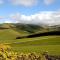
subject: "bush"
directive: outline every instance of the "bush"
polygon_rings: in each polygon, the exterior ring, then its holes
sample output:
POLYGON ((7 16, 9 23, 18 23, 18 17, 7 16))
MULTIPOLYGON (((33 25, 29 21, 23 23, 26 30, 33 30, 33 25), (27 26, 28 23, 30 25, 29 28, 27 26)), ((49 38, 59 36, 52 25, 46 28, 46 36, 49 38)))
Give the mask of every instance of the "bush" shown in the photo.
POLYGON ((15 52, 12 51, 10 46, 6 45, 0 44, 0 60, 41 60, 41 57, 35 53, 31 53, 25 54, 23 53, 19 54, 15 52))

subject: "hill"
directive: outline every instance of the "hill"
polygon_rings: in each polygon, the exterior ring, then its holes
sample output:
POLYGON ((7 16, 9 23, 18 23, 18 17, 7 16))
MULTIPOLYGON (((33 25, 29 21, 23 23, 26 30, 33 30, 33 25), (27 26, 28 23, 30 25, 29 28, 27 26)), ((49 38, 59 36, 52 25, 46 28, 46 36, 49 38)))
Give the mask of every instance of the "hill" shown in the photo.
POLYGON ((39 33, 39 34, 43 32, 44 35, 44 32, 48 32, 51 31, 49 32, 54 31, 59 31, 60 28, 59 28, 60 26, 55 26, 57 27, 53 26, 53 27, 48 26, 50 27, 46 26, 41 26, 35 25, 25 24, 27 25, 23 24, 18 24, 20 23, 16 24, 11 24, 13 23, 9 24, 0 24, 0 43, 1 43, 12 46, 12 50, 13 50, 19 53, 22 52, 26 53, 31 52, 37 52, 38 54, 44 52, 44 51, 48 51, 50 54, 55 55, 60 55, 60 47, 59 49, 60 45, 60 36, 57 35, 53 36, 55 35, 51 36, 40 36, 36 37, 32 38, 34 37, 30 38, 16 39, 16 37, 21 36, 27 36, 34 35, 39 33), (57 29, 58 27, 59 29, 57 29))
POLYGON ((27 53, 30 52, 35 52, 39 54, 40 53, 44 53, 42 52, 48 51, 50 53, 48 54, 55 55, 60 55, 60 47, 59 49, 60 45, 60 36, 44 36, 44 37, 30 38, 18 39, 20 40, 15 41, 15 43, 8 44, 11 45, 13 50, 20 53, 21 52, 27 53))
POLYGON ((32 34, 37 32, 40 31, 40 26, 34 25, 29 25, 19 24, 15 24, 9 23, 11 24, 7 23, 2 23, 4 24, 0 24, 0 40, 13 40, 18 36, 24 36, 32 34))

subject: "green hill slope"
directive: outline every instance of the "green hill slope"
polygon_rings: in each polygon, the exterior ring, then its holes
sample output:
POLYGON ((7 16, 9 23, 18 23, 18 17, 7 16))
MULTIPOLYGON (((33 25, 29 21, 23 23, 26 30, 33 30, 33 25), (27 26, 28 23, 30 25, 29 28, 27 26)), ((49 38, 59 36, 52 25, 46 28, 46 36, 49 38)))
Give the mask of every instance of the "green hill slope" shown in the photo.
POLYGON ((19 24, 7 23, 2 23, 4 24, 0 24, 0 30, 4 31, 5 29, 5 31, 9 29, 12 30, 19 32, 21 35, 22 37, 22 35, 26 35, 38 32, 41 31, 39 30, 43 28, 42 27, 35 25, 25 24, 21 24, 17 23, 19 24))
POLYGON ((31 52, 37 52, 38 54, 43 52, 46 51, 47 51, 51 54, 56 55, 60 55, 60 47, 59 49, 60 45, 60 36, 45 36, 45 37, 31 38, 22 39, 15 41, 15 43, 8 44, 11 45, 13 50, 18 52, 22 52, 26 53, 31 52))
POLYGON ((15 39, 17 35, 20 35, 18 32, 11 29, 3 29, 5 30, 0 30, 0 40, 6 40, 7 39, 8 40, 15 39))
POLYGON ((10 24, 6 23, 7 24, 3 23, 5 24, 0 24, 0 43, 2 39, 3 40, 12 40, 16 39, 17 36, 27 35, 28 33, 24 31, 22 31, 22 30, 17 28, 14 24, 10 24))
POLYGON ((30 24, 21 24, 17 23, 19 24, 14 24, 18 30, 23 30, 21 31, 26 32, 30 34, 31 34, 43 31, 42 29, 44 28, 41 26, 30 24))
POLYGON ((17 24, 19 25, 13 24, 0 24, 0 43, 7 44, 11 46, 12 46, 12 48, 13 50, 19 52, 17 53, 22 52, 26 53, 29 52, 34 52, 41 53, 45 51, 49 51, 49 53, 57 55, 60 55, 60 47, 59 49, 60 45, 60 36, 46 36, 40 37, 30 38, 16 39, 17 36, 21 36, 26 35, 24 36, 31 34, 38 33, 36 32, 41 32, 48 31, 48 29, 45 29, 45 30, 39 26, 36 26, 36 28, 33 24, 33 26, 29 25, 23 25, 17 24), (42 29, 43 29, 43 30, 42 31, 42 29))

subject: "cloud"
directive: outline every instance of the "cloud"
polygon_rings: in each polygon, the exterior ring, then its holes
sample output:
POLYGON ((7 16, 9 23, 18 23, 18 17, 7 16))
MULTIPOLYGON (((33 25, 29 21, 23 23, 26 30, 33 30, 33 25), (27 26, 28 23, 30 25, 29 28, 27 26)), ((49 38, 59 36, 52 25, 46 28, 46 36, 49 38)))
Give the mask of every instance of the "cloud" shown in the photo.
POLYGON ((9 20, 5 21, 3 22, 5 23, 12 23, 12 21, 7 21, 9 20))
POLYGON ((47 5, 49 5, 55 2, 55 0, 44 0, 44 4, 47 5))
POLYGON ((0 19, 4 19, 4 17, 2 16, 0 16, 0 19))
POLYGON ((16 22, 22 23, 29 23, 30 20, 31 22, 31 16, 21 15, 23 14, 18 13, 16 14, 11 14, 10 17, 12 20, 16 20, 16 22), (26 21, 27 21, 28 22, 26 22, 26 21))
POLYGON ((29 24, 39 24, 37 25, 41 24, 54 25, 60 24, 60 12, 39 12, 41 13, 37 13, 33 15, 28 16, 20 14, 21 13, 13 14, 9 17, 13 20, 15 20, 20 23, 29 24))
POLYGON ((12 4, 17 5, 21 5, 26 7, 35 6, 33 5, 37 4, 38 0, 10 0, 12 4))
POLYGON ((2 0, 0 0, 0 4, 3 4, 5 2, 2 0))

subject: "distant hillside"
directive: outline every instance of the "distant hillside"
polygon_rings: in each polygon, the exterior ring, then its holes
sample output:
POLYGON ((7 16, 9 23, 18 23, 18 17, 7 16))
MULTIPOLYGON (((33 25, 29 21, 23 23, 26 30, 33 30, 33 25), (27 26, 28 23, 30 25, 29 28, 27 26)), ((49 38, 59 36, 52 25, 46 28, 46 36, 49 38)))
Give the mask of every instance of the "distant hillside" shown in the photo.
POLYGON ((41 26, 30 24, 13 24, 15 25, 17 29, 30 33, 34 33, 42 31, 43 27, 41 26))
POLYGON ((0 24, 0 41, 3 40, 15 40, 17 36, 26 36, 36 32, 40 31, 40 26, 30 25, 19 24, 15 24, 9 23, 11 24, 7 23, 3 23, 5 24, 0 24))
POLYGON ((33 25, 33 24, 20 24, 20 23, 3 23, 3 24, 0 24, 0 39, 6 38, 6 39, 11 39, 11 36, 16 36, 13 39, 15 39, 17 36, 20 36, 21 37, 21 36, 29 36, 30 35, 38 34, 39 33, 40 34, 40 33, 44 33, 44 32, 50 32, 50 31, 60 31, 60 25, 55 25, 55 26, 43 26, 43 25, 40 25, 40 26, 39 25, 33 25), (9 36, 7 37, 7 36, 9 36), (10 37, 8 38, 8 37, 10 37))
POLYGON ((8 29, 12 27, 13 29, 15 27, 14 24, 8 23, 2 23, 4 24, 0 24, 0 29, 5 29, 3 28, 8 29))

